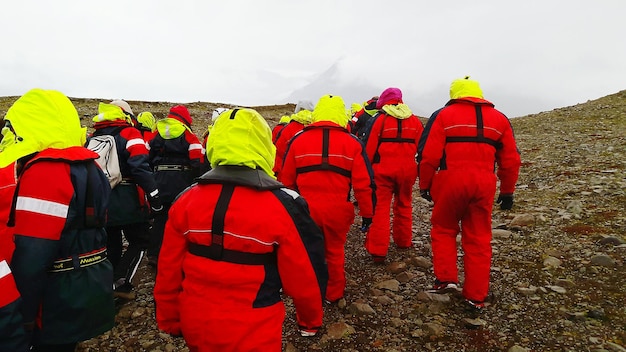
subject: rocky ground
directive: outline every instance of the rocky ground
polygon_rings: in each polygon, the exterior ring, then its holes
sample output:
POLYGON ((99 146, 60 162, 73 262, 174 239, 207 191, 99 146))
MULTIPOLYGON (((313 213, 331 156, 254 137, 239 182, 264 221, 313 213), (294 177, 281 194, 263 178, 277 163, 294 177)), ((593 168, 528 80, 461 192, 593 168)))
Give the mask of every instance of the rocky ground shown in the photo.
MULTIPOLYGON (((287 297, 288 314, 284 325, 284 351, 498 351, 626 351, 626 161, 626 90, 616 94, 575 106, 512 119, 523 162, 513 211, 493 210, 493 232, 492 297, 489 305, 481 315, 470 314, 462 308, 459 294, 433 294, 426 292, 433 283, 429 233, 430 205, 416 194, 414 204, 414 250, 397 250, 392 243, 386 264, 373 264, 363 248, 363 236, 355 225, 349 234, 346 249, 346 268, 348 279, 345 300, 325 308, 324 328, 314 338, 302 338, 296 331, 293 306, 287 297)), ((115 327, 108 333, 81 344, 78 351, 187 351, 183 340, 159 332, 154 321, 154 303, 151 295, 155 272, 144 263, 137 278, 137 299, 119 303, 115 327)), ((195 131, 201 136, 213 108, 226 105, 206 103, 188 104, 195 119, 195 131)), ((163 118, 172 103, 130 102, 136 113, 148 110, 163 118)), ((87 126, 95 113, 98 99, 73 99, 87 126)), ((257 108, 274 125, 280 116, 293 111, 293 105, 257 108)), ((462 266, 462 252, 458 263, 462 266)))

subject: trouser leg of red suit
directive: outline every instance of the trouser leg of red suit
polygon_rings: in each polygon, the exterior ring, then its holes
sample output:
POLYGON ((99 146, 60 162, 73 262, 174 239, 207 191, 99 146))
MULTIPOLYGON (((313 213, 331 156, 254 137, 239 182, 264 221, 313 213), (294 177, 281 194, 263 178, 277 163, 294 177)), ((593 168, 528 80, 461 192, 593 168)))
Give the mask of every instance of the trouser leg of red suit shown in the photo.
POLYGON ((345 245, 347 234, 354 220, 354 207, 349 201, 345 200, 338 203, 318 203, 313 199, 309 203, 312 218, 321 230, 324 236, 325 252, 325 257, 329 274, 325 299, 332 302, 344 297, 346 283, 345 272, 345 245))
POLYGON ((464 254, 464 267, 465 275, 463 287, 463 296, 468 299, 476 301, 484 301, 488 294, 490 277, 490 272, 492 253, 491 240, 492 236, 491 227, 491 219, 493 203, 493 199, 495 194, 495 182, 493 187, 488 184, 481 184, 481 193, 484 196, 477 196, 469 205, 466 213, 461 220, 462 236, 462 246, 464 254))
POLYGON ((397 180, 397 185, 393 203, 393 229, 392 233, 393 239, 398 248, 408 248, 412 246, 412 202, 413 186, 416 180, 417 175, 417 171, 408 175, 402 174, 401 178, 397 180))
POLYGON ((365 240, 365 247, 369 254, 376 256, 387 256, 390 239, 390 207, 395 187, 395 183, 392 178, 378 174, 376 169, 374 170, 376 187, 376 205, 373 220, 365 240))
POLYGON ((431 191, 434 203, 431 219, 432 226, 431 233, 431 244, 433 260, 433 268, 436 279, 442 282, 458 282, 457 253, 457 247, 456 238, 460 231, 459 223, 465 211, 468 202, 467 187, 464 180, 460 174, 453 173, 449 171, 441 171, 434 176, 431 191))

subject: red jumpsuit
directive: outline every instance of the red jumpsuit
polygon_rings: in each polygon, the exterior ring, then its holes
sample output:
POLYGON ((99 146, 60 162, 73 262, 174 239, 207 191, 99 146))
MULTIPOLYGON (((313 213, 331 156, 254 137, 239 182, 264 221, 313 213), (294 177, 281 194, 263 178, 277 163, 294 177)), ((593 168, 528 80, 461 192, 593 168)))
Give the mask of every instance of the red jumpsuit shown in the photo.
POLYGON ((417 165, 415 159, 418 141, 423 130, 423 124, 413 113, 402 117, 393 116, 381 110, 372 125, 366 140, 366 151, 374 171, 377 203, 372 224, 366 236, 365 247, 370 254, 377 257, 386 257, 390 240, 390 208, 393 200, 393 226, 391 233, 395 244, 400 248, 408 248, 412 246, 412 194, 417 175, 417 165))
POLYGON ((311 210, 311 215, 324 234, 326 259, 328 265, 329 277, 326 299, 332 302, 343 297, 346 283, 344 270, 345 258, 344 248, 347 234, 354 220, 354 206, 350 201, 350 194, 352 187, 359 205, 361 217, 371 218, 375 204, 374 185, 372 171, 361 144, 355 136, 350 134, 348 130, 332 122, 320 121, 305 127, 303 131, 294 138, 289 146, 279 180, 288 187, 298 191, 307 201, 311 210))
POLYGON ((18 288, 22 297, 20 308, 24 323, 34 323, 32 342, 35 346, 67 344, 87 340, 113 328, 115 311, 112 290, 113 272, 111 264, 106 257, 106 233, 104 227, 110 190, 108 181, 95 162, 97 154, 85 148, 75 146, 62 149, 46 148, 26 163, 20 175, 10 221, 14 226, 10 228, 15 237, 15 251, 10 265, 18 288))
POLYGON ((421 190, 430 190, 434 204, 431 221, 432 225, 431 233, 434 273, 440 282, 458 282, 456 236, 461 231, 464 256, 465 281, 463 287, 463 294, 468 300, 483 302, 488 295, 491 258, 491 218, 497 179, 494 169, 497 162, 497 175, 501 182, 500 194, 513 194, 520 165, 520 156, 515 143, 512 127, 507 117, 495 109, 493 104, 483 99, 466 97, 452 100, 431 116, 419 144, 418 156, 419 168, 419 184, 421 190))
POLYGON ((326 287, 327 271, 323 255, 323 236, 309 216, 304 200, 262 171, 240 166, 217 166, 200 178, 198 183, 181 194, 171 207, 159 260, 155 289, 156 316, 159 329, 174 335, 183 335, 191 351, 281 351, 282 328, 285 312, 280 290, 292 298, 296 309, 296 320, 301 330, 317 330, 323 323, 322 301, 326 287))

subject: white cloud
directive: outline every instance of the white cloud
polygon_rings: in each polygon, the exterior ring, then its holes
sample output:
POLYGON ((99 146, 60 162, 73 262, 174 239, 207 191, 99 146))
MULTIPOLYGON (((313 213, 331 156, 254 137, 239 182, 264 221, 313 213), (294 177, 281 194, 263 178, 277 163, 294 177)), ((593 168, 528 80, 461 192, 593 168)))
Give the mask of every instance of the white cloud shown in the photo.
POLYGON ((118 98, 183 102, 208 101, 247 105, 275 104, 300 94, 325 94, 334 89, 340 90, 347 103, 363 101, 388 86, 400 87, 416 113, 427 115, 447 101, 447 88, 451 80, 468 74, 481 82, 486 98, 511 117, 574 104, 626 89, 626 46, 622 45, 624 33, 622 17, 626 10, 626 3, 621 0, 584 1, 580 0, 527 1, 514 3, 492 0, 470 2, 454 0, 444 2, 348 0, 291 1, 285 0, 175 1, 151 0, 124 1, 32 0, 9 2, 0 8, 0 28, 3 34, 3 53, 0 59, 0 95, 19 95, 34 87, 56 89, 75 97, 118 98))

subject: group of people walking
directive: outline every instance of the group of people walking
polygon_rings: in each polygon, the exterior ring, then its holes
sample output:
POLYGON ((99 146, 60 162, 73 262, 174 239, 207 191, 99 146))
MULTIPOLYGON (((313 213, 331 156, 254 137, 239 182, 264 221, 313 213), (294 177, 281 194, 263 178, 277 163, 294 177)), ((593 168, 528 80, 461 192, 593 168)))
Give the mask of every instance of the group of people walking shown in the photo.
POLYGON ((470 308, 483 309, 489 288, 491 214, 499 179, 501 209, 511 209, 520 160, 509 120, 484 98, 477 82, 466 77, 452 82, 449 102, 431 116, 425 128, 404 102, 400 88, 389 88, 349 113, 341 96, 325 95, 315 104, 303 101, 272 130, 265 119, 254 109, 238 108, 219 111, 203 144, 191 130, 192 118, 184 105, 173 106, 166 117, 157 122, 148 111, 136 116, 124 100, 100 103, 92 135, 114 135, 122 178, 111 190, 106 176, 94 161, 100 156, 86 147, 86 134, 69 99, 58 92, 35 89, 25 94, 7 111, 0 152, 0 192, 8 197, 1 197, 0 306, 0 347, 9 346, 17 352, 33 345, 36 351, 74 351, 77 342, 99 335, 113 326, 113 295, 132 299, 132 280, 145 251, 157 274, 154 292, 158 328, 184 338, 191 351, 232 350, 281 350, 284 309, 282 293, 293 298, 300 335, 313 337, 322 326, 324 302, 331 304, 345 297, 345 242, 356 215, 360 216, 365 248, 374 263, 385 263, 391 240, 400 251, 413 248, 412 194, 417 181, 421 197, 434 202, 431 235, 436 292, 459 288, 455 237, 461 232, 465 278, 461 290, 470 308), (122 235, 129 243, 123 252, 122 235))

